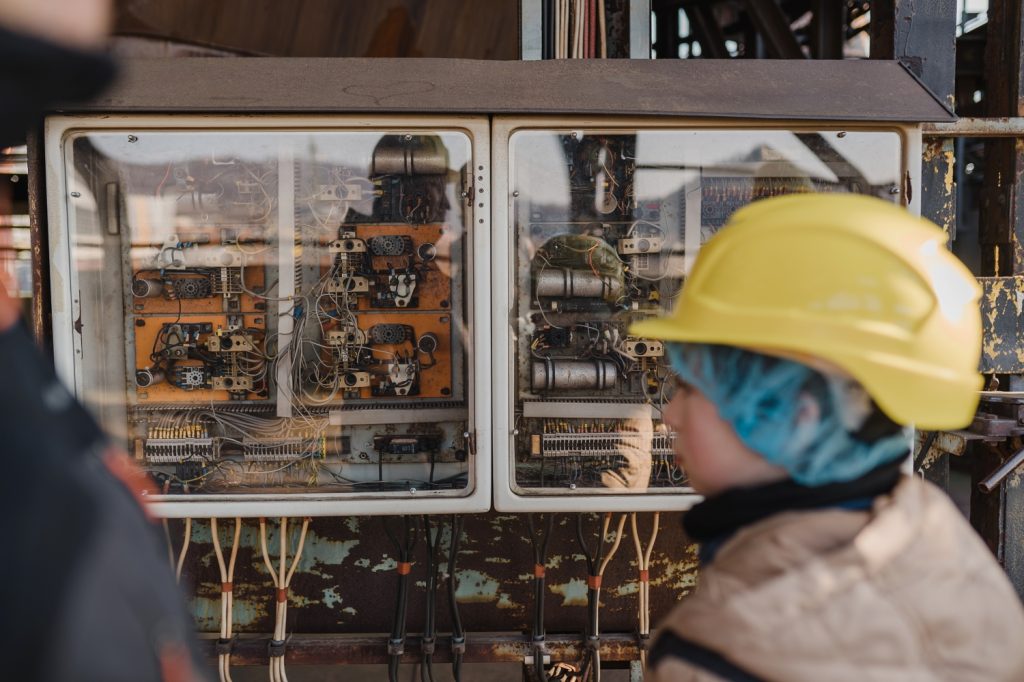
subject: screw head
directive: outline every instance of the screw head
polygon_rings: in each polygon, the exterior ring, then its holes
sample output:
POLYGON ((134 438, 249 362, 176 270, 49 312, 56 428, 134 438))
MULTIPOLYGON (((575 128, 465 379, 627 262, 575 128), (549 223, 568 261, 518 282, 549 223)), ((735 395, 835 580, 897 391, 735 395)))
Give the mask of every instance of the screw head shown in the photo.
POLYGON ((412 135, 410 134, 406 134, 404 137, 405 141, 411 141, 412 139, 412 135))
POLYGON ((70 196, 74 198, 78 198, 81 197, 81 193, 77 191, 71 191, 70 196))
POLYGON ((415 494, 417 493, 417 489, 413 487, 409 489, 409 493, 411 494, 415 494))
POLYGON ((520 192, 517 190, 515 191, 513 191, 513 197, 518 197, 520 196, 520 192))
POLYGON ((892 195, 896 195, 900 194, 900 190, 897 186, 894 186, 890 187, 889 192, 892 195))
POLYGON ((575 483, 570 483, 569 485, 569 489, 571 490, 575 490, 577 486, 576 485, 575 483))
POLYGON ((841 131, 837 133, 837 137, 842 138, 846 137, 847 136, 847 132, 845 131, 841 131))
POLYGON ((138 141, 138 140, 137 136, 129 134, 127 140, 128 138, 129 143, 134 143, 138 141))

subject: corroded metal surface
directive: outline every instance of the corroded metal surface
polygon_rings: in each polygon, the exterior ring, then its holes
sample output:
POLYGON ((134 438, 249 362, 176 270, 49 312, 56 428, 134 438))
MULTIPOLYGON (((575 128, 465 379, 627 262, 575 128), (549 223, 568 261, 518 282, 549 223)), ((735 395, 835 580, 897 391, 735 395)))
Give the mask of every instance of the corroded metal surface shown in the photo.
MULTIPOLYGON (((313 664, 343 661, 350 664, 384 664, 387 660, 387 635, 295 635, 288 640, 287 663, 291 665, 313 664)), ((463 662, 520 662, 531 653, 531 645, 519 633, 499 633, 482 632, 469 634, 463 662)), ((640 655, 636 635, 621 633, 602 635, 601 644, 601 657, 604 662, 637 660, 640 655)), ((267 639, 258 637, 239 637, 232 648, 232 665, 267 665, 267 639)), ((555 635, 546 639, 546 649, 554 661, 569 661, 581 659, 585 650, 580 637, 555 635)), ((451 661, 450 637, 438 637, 432 658, 435 663, 446 663, 451 661)), ((402 663, 413 663, 420 660, 420 637, 412 636, 406 640, 402 663)), ((201 651, 212 661, 216 658, 213 640, 207 637, 202 643, 201 651)))
POLYGON ((983 291, 981 306, 983 329, 982 353, 980 370, 984 373, 1024 373, 1024 276, 988 277, 979 278, 983 291))
MULTIPOLYGON (((289 633, 369 633, 390 631, 397 582, 395 552, 384 534, 379 517, 315 518, 311 524, 303 556, 291 585, 288 629, 289 633)), ((465 530, 457 566, 457 596, 466 632, 527 632, 532 614, 533 557, 523 516, 491 513, 465 516, 465 530)), ((544 622, 549 633, 581 633, 586 621, 586 566, 575 537, 575 515, 558 515, 549 548, 544 622)), ((650 570, 652 622, 656 622, 695 586, 697 566, 695 548, 683 539, 678 514, 664 514, 650 570)), ((265 633, 271 631, 274 589, 260 553, 257 522, 245 521, 234 582, 234 619, 236 632, 265 633)), ((192 523, 192 535, 183 578, 200 631, 213 632, 219 630, 220 578, 210 539, 208 520, 196 520, 192 523)), ((626 536, 604 576, 600 627, 609 632, 629 633, 637 629, 637 569, 632 540, 626 536)), ((409 608, 408 632, 419 633, 425 618, 425 549, 422 542, 417 546, 409 608)), ((450 620, 444 591, 438 590, 438 632, 450 632, 450 620)), ((172 520, 169 531, 176 550, 181 546, 183 523, 172 520)), ((277 552, 277 521, 268 524, 272 558, 277 552)), ((588 514, 586 528, 597 534, 598 516, 588 514)), ((442 558, 451 542, 446 528, 440 542, 442 558)), ((641 529, 649 527, 649 514, 642 514, 641 529)), ((226 525, 221 523, 222 543, 227 541, 226 525)))
POLYGON ((28 205, 30 224, 30 235, 32 278, 31 324, 34 337, 40 345, 49 344, 52 337, 52 327, 50 311, 50 287, 49 254, 46 211, 45 177, 45 164, 43 156, 42 130, 34 129, 29 132, 27 141, 28 163, 28 205))

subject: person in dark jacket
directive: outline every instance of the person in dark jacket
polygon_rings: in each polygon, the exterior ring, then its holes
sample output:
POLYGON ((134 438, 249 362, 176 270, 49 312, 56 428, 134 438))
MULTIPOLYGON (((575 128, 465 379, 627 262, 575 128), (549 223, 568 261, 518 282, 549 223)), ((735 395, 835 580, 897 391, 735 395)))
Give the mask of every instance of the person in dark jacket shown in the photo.
MULTIPOLYGON (((71 682, 188 682, 204 679, 194 648, 192 622, 174 580, 162 538, 140 502, 147 480, 133 468, 127 456, 109 443, 94 420, 62 385, 19 318, 17 306, 0 283, 0 428, 4 440, 0 495, 0 605, 0 678, 5 680, 71 682)), ((114 65, 100 51, 110 15, 107 0, 0 0, 0 146, 20 144, 30 126, 40 126, 42 112, 56 104, 94 96, 114 77, 114 65)))

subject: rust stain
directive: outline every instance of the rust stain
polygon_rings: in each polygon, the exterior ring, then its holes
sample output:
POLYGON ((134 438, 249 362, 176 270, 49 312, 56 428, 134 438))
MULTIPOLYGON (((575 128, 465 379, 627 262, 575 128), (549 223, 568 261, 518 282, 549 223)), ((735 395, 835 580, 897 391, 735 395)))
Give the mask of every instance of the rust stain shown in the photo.
MULTIPOLYGON (((330 634, 387 632, 392 626, 396 582, 394 548, 379 530, 380 519, 358 517, 341 519, 314 519, 303 558, 292 582, 288 632, 330 634)), ((525 520, 517 515, 468 514, 456 570, 457 600, 467 633, 528 632, 533 612, 533 558, 525 520)), ((549 632, 581 632, 586 622, 586 569, 575 538, 575 514, 558 516, 547 556, 548 578, 545 623, 549 632)), ((663 513, 662 530, 652 556, 651 577, 652 625, 656 623, 696 585, 697 564, 694 550, 683 537, 677 513, 663 513)), ((259 548, 258 525, 249 520, 244 524, 235 580, 234 624, 237 632, 267 635, 273 626, 273 588, 259 548)), ((208 522, 194 519, 192 542, 186 561, 183 584, 191 585, 193 611, 197 626, 206 633, 219 630, 220 604, 220 577, 209 540, 208 522)), ((605 573, 600 626, 607 633, 633 633, 637 628, 637 572, 631 537, 626 539, 605 573)), ((415 551, 407 627, 410 633, 422 632, 425 616, 425 547, 421 540, 415 551)), ((450 618, 443 586, 439 586, 437 613, 438 633, 449 633, 450 618)), ((183 526, 172 520, 172 537, 180 548, 183 526)), ((450 542, 448 530, 441 534, 440 547, 443 558, 450 542)), ((276 521, 269 525, 271 546, 276 547, 276 521)), ((507 645, 522 653, 528 642, 507 645)), ((596 532, 596 519, 588 519, 588 528, 596 532)))

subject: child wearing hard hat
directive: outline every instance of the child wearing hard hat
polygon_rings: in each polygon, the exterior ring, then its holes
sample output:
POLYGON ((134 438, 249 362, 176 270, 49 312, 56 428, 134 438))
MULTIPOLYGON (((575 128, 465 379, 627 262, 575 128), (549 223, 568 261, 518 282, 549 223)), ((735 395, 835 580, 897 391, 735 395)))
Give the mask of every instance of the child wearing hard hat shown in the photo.
POLYGON ((650 653, 648 681, 749 680, 834 682, 874 680, 1024 680, 1024 608, 996 561, 942 491, 900 470, 908 454, 909 428, 958 429, 971 421, 978 399, 981 331, 977 284, 965 267, 944 248, 945 236, 938 228, 883 200, 857 196, 807 194, 764 200, 737 212, 727 226, 704 247, 670 317, 640 322, 630 331, 640 337, 664 339, 678 387, 662 418, 676 433, 676 456, 703 500, 684 516, 684 529, 700 546, 702 569, 697 589, 665 619, 650 653))

